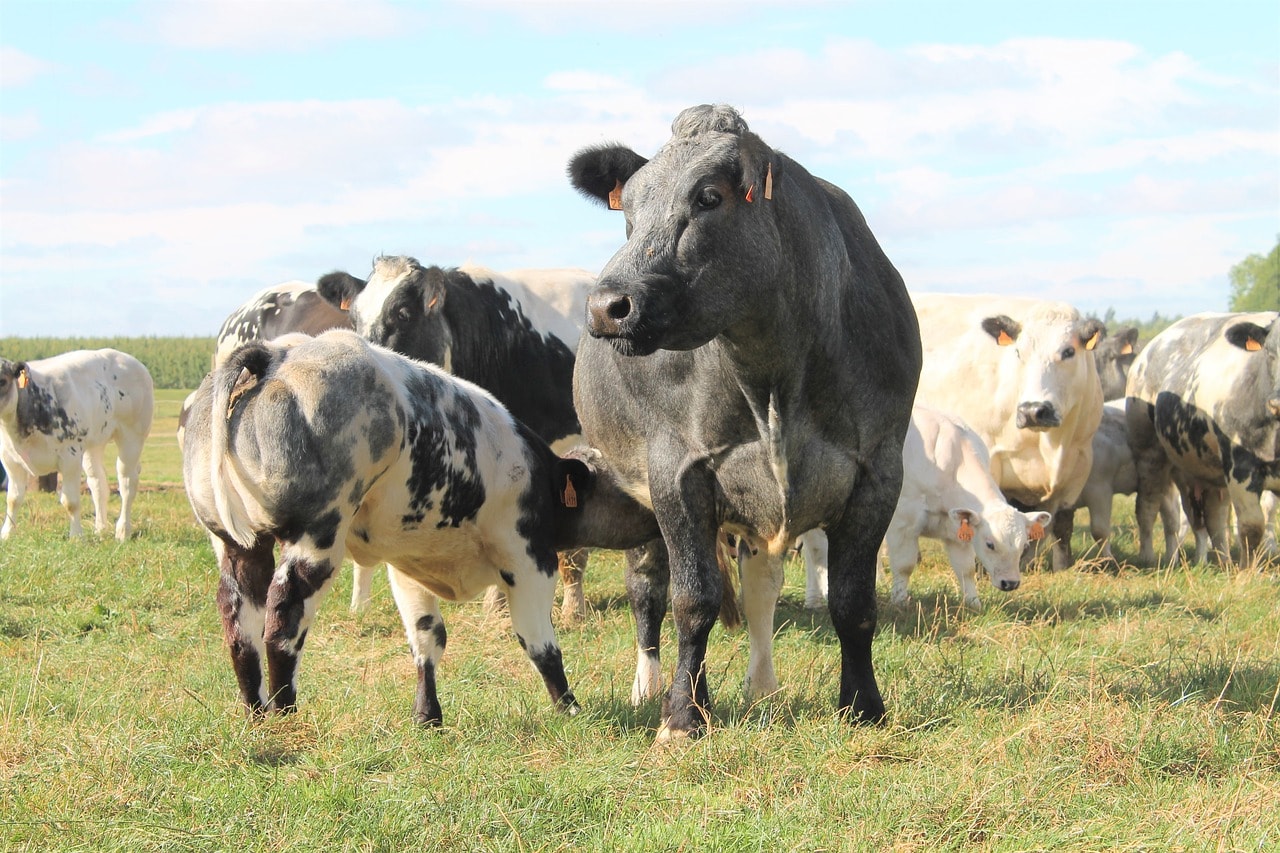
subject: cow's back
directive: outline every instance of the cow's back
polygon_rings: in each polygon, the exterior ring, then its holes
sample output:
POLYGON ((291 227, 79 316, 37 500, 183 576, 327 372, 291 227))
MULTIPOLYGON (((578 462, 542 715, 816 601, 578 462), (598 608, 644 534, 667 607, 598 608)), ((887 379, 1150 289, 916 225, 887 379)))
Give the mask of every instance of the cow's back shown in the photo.
POLYGON ((146 367, 135 357, 111 348, 76 351, 28 363, 32 373, 46 381, 61 405, 69 411, 73 409, 84 419, 83 429, 87 431, 87 440, 102 443, 113 437, 120 424, 128 424, 145 436, 151 424, 154 412, 154 388, 151 376, 146 367), (96 413, 106 413, 106 421, 91 417, 96 413))
POLYGON ((521 311, 535 330, 554 335, 574 352, 583 327, 586 296, 596 277, 589 272, 578 268, 546 269, 521 269, 498 272, 482 266, 468 264, 458 268, 479 285, 488 282, 505 291, 518 303, 521 311))

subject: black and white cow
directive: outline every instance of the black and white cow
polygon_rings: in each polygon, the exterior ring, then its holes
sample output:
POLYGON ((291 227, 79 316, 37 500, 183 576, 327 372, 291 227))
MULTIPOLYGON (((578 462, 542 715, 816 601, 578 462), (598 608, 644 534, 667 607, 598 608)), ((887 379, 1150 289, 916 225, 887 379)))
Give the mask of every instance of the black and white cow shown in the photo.
POLYGON ((101 534, 108 528, 109 486, 104 464, 105 444, 114 441, 117 447, 117 475, 122 507, 115 528, 116 539, 124 541, 132 534, 131 511, 137 493, 141 454, 154 415, 153 381, 146 367, 134 357, 113 349, 70 352, 50 358, 19 363, 0 358, 0 460, 8 477, 6 515, 0 531, 0 539, 9 539, 31 478, 55 472, 61 475, 60 501, 70 516, 70 536, 83 535, 80 513, 81 469, 87 480, 95 511, 95 531, 101 534))
POLYGON ((555 586, 556 549, 576 546, 629 547, 653 537, 658 527, 650 514, 579 460, 562 460, 481 388, 367 342, 352 331, 334 330, 316 337, 247 344, 204 380, 189 411, 184 447, 184 482, 197 519, 209 531, 221 570, 218 604, 242 699, 252 713, 295 706, 298 657, 314 616, 345 554, 368 566, 385 561, 419 675, 413 714, 426 725, 442 723, 434 673, 447 637, 437 598, 465 600, 496 584, 507 592, 513 629, 558 707, 576 711, 550 618, 555 586))
POLYGON ((1264 540, 1264 516, 1260 500, 1263 491, 1280 491, 1280 316, 1276 312, 1195 315, 1178 321, 1153 338, 1133 363, 1127 386, 1126 419, 1138 477, 1136 512, 1140 541, 1139 561, 1153 563, 1152 527, 1161 496, 1168 490, 1172 468, 1179 471, 1185 506, 1190 495, 1192 528, 1205 524, 1214 548, 1224 559, 1229 554, 1226 536, 1228 506, 1235 508, 1243 563, 1251 562, 1264 540), (1197 509, 1193 504, 1197 496, 1204 504, 1197 509))
POLYGON ((219 366, 239 345, 256 340, 271 340, 287 333, 301 333, 314 336, 331 328, 352 328, 352 323, 347 313, 347 305, 354 292, 341 293, 337 286, 329 288, 332 299, 321 296, 315 285, 299 280, 264 288, 231 313, 223 323, 218 334, 213 364, 219 366))
POLYGON ((606 265, 587 301, 587 332, 578 346, 574 397, 588 443, 601 451, 626 487, 656 513, 663 538, 627 554, 627 586, 638 627, 638 697, 657 690, 659 629, 670 591, 678 642, 678 660, 664 704, 660 740, 702 731, 710 705, 705 656, 723 591, 715 557, 720 527, 747 539, 742 584, 752 650, 747 673, 748 694, 763 695, 777 689, 770 648, 783 554, 802 532, 824 527, 830 544, 829 606, 842 654, 839 708, 854 720, 878 721, 885 711, 872 666, 877 551, 894 511, 902 480, 902 450, 921 362, 918 326, 904 285, 849 195, 763 142, 731 106, 686 108, 673 122, 671 139, 649 160, 618 144, 584 149, 569 164, 570 181, 585 195, 623 211, 628 240, 606 265))
MULTIPOLYGON (((341 271, 328 274, 317 282, 318 292, 335 304, 348 304, 354 328, 368 340, 414 358, 441 366, 448 372, 488 390, 517 418, 557 450, 562 452, 580 443, 581 430, 571 397, 574 354, 583 323, 583 306, 594 275, 582 269, 518 270, 502 274, 474 265, 458 268, 424 267, 415 258, 379 257, 366 281, 341 271)), ((565 588, 562 614, 569 618, 583 617, 586 607, 580 580, 587 561, 585 552, 563 555, 562 572, 565 588)), ((369 601, 371 570, 357 563, 351 608, 362 609, 369 601)))

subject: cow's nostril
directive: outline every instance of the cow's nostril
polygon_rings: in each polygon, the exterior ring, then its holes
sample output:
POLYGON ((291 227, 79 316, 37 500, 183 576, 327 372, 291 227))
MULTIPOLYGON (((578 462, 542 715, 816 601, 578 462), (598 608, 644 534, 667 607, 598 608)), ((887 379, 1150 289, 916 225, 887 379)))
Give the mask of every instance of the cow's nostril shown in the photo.
POLYGON ((620 296, 611 302, 607 307, 607 313, 610 318, 617 320, 623 319, 631 313, 632 307, 631 300, 625 296, 620 296))
POLYGON ((1005 592, 1009 592, 1017 589, 1020 585, 1020 581, 1012 580, 1002 580, 1000 583, 1000 589, 1005 592))

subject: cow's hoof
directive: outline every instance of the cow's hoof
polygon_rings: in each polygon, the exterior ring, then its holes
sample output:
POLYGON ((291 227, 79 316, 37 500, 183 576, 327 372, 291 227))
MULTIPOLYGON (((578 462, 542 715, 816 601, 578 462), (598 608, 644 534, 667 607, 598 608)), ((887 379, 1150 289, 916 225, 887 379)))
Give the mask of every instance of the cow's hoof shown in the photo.
POLYGON ((656 734, 655 741, 655 746, 668 746, 680 743, 685 743, 703 734, 701 730, 690 730, 673 728, 668 721, 665 721, 656 734))

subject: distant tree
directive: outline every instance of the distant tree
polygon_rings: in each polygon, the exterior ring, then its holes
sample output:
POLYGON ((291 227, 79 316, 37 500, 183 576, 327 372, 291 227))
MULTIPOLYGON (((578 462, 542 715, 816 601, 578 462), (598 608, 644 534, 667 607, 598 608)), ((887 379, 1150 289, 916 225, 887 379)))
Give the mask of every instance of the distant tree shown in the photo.
POLYGON ((1231 292, 1229 310, 1235 312, 1280 311, 1280 236, 1275 246, 1267 256, 1252 254, 1230 269, 1231 292))

